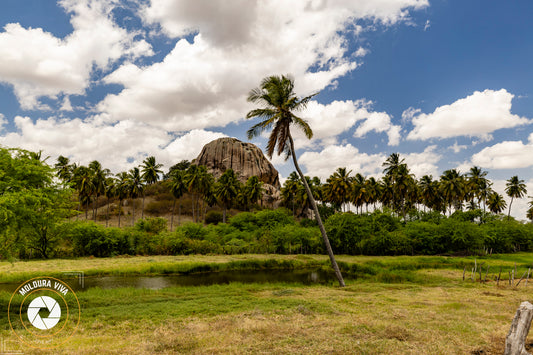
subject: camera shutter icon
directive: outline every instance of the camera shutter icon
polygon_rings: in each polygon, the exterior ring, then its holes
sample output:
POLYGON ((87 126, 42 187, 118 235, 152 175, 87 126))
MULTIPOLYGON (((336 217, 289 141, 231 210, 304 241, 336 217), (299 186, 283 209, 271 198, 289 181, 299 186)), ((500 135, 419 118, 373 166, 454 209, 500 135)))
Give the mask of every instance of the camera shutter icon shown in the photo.
POLYGON ((61 308, 55 299, 48 296, 40 296, 31 301, 28 307, 27 315, 30 322, 33 326, 41 330, 47 330, 53 328, 59 321, 61 317, 61 308), (49 312, 48 317, 44 318, 40 316, 39 312, 42 308, 46 308, 49 312))

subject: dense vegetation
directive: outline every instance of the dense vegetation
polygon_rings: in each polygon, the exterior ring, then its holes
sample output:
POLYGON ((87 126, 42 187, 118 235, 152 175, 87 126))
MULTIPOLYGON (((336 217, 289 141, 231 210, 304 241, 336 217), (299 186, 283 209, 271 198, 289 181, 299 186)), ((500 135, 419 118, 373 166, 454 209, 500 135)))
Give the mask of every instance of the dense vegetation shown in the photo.
MULTIPOLYGON (((17 149, 0 148, 0 251, 3 258, 33 258, 151 254, 173 255, 177 254, 300 253, 325 253, 316 221, 305 218, 309 206, 305 189, 295 174, 291 175, 282 188, 282 204, 287 208, 262 209, 259 202, 263 197, 262 183, 254 176, 245 184, 240 183, 231 169, 216 181, 204 167, 182 162, 173 166, 160 183, 161 167, 153 157, 147 158, 142 166, 114 177, 95 160, 87 167, 70 164, 66 158, 60 157, 54 169, 41 159, 40 154, 17 149), (146 192, 172 198, 170 228, 166 218, 155 217, 135 219, 135 199, 143 200, 146 192), (130 198, 132 209, 128 227, 111 228, 89 221, 89 211, 95 220, 103 218, 107 223, 110 214, 123 215, 123 201, 130 198), (187 211, 196 223, 172 225, 177 204, 180 211, 186 194, 188 203, 187 211), (232 208, 232 214, 224 224, 226 212, 232 208)), ((307 181, 320 206, 334 253, 355 255, 476 254, 524 251, 533 249, 533 226, 495 212, 502 212, 501 208, 495 209, 486 198, 494 195, 483 171, 475 167, 466 175, 445 172, 439 181, 425 177, 417 182, 399 157, 393 154, 385 163, 384 177, 380 181, 357 174, 352 178, 346 169, 340 168, 323 185, 317 177, 307 181), (349 201, 357 213, 347 212, 349 201)), ((514 177, 508 182, 508 193, 514 199, 526 194, 522 181, 514 177)), ((157 213, 156 202, 141 207, 140 215, 157 213)))

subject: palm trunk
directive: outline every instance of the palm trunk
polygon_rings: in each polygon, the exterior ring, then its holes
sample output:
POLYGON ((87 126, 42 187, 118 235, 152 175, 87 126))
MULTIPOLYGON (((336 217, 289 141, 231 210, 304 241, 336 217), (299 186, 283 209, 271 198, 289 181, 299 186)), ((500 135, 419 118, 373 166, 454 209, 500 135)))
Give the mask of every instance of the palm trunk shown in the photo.
POLYGON ((341 273, 336 261, 328 238, 323 224, 315 201, 312 195, 311 191, 303 174, 298 165, 295 151, 293 139, 289 130, 288 136, 290 144, 291 154, 296 169, 301 178, 314 211, 317 222, 319 226, 326 249, 336 276, 341 287, 346 287, 341 273))
POLYGON ((119 200, 118 216, 118 226, 120 229, 120 222, 122 210, 122 200, 119 200))
POLYGON ((144 209, 145 199, 145 195, 143 191, 142 207, 142 212, 141 219, 145 218, 144 217, 144 209))
POLYGON ((132 226, 134 226, 135 218, 135 202, 133 198, 132 200, 132 226))
POLYGON ((106 219, 106 228, 108 227, 109 221, 109 210, 110 200, 111 199, 107 198, 107 204, 106 219))
POLYGON ((182 225, 181 224, 181 201, 180 199, 178 214, 178 226, 182 225))
POLYGON ((170 231, 171 233, 173 228, 173 223, 174 215, 175 211, 176 199, 174 199, 173 204, 172 212, 171 216, 170 231))
POLYGON ((509 206, 508 215, 508 219, 510 219, 511 205, 512 207, 513 199, 515 197, 511 197, 511 200, 509 206))

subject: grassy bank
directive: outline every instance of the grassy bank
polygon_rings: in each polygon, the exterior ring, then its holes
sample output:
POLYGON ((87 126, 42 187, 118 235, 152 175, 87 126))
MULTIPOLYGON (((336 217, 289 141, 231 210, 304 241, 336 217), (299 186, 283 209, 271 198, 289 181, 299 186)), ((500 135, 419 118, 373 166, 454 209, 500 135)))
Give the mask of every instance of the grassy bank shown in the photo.
MULTIPOLYGON (((80 326, 75 336, 59 349, 47 352, 22 348, 13 336, 5 319, 0 320, 4 350, 20 350, 26 353, 67 354, 174 354, 178 353, 197 354, 257 353, 306 354, 500 354, 513 316, 520 302, 531 299, 532 284, 512 287, 506 283, 462 281, 463 266, 473 266, 475 258, 423 257, 364 257, 338 256, 345 269, 354 268, 366 277, 348 278, 346 288, 327 286, 305 286, 298 284, 236 284, 193 287, 177 287, 155 290, 125 288, 105 290, 97 288, 78 293, 82 311, 80 326), (378 276, 388 273, 404 277, 381 282, 378 276)), ((68 271, 83 271, 88 274, 140 274, 163 273, 174 270, 190 270, 204 264, 204 268, 255 267, 277 266, 298 267, 328 263, 324 256, 241 255, 233 256, 145 257, 36 261, 0 264, 1 280, 13 280, 30 275, 46 275, 68 271)), ((510 271, 517 262, 517 269, 522 272, 532 258, 532 254, 517 254, 478 258, 476 262, 499 270, 500 266, 510 271)), ((0 293, 4 305, 11 296, 7 293, 0 293)))

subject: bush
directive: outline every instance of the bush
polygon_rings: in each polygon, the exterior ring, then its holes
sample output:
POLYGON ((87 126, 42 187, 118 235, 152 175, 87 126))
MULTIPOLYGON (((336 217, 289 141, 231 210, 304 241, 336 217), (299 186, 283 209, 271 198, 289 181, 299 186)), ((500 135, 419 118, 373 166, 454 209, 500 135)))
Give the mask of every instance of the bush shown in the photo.
POLYGON ((135 224, 134 228, 137 230, 148 233, 154 235, 162 232, 167 229, 167 219, 160 217, 153 218, 146 218, 138 220, 135 224))
POLYGON ((157 201, 153 201, 148 203, 145 207, 145 213, 152 215, 158 215, 167 214, 172 212, 173 204, 174 202, 171 200, 161 200, 157 201))
POLYGON ((363 253, 362 244, 362 239, 369 238, 372 234, 372 226, 371 217, 363 215, 356 215, 350 212, 345 213, 338 213, 332 216, 326 221, 325 226, 327 234, 330 240, 331 246, 335 253, 348 254, 353 255, 363 253))
POLYGON ((208 224, 212 224, 217 225, 217 224, 222 222, 223 218, 223 214, 221 212, 217 211, 208 211, 206 214, 205 219, 205 223, 208 224))

